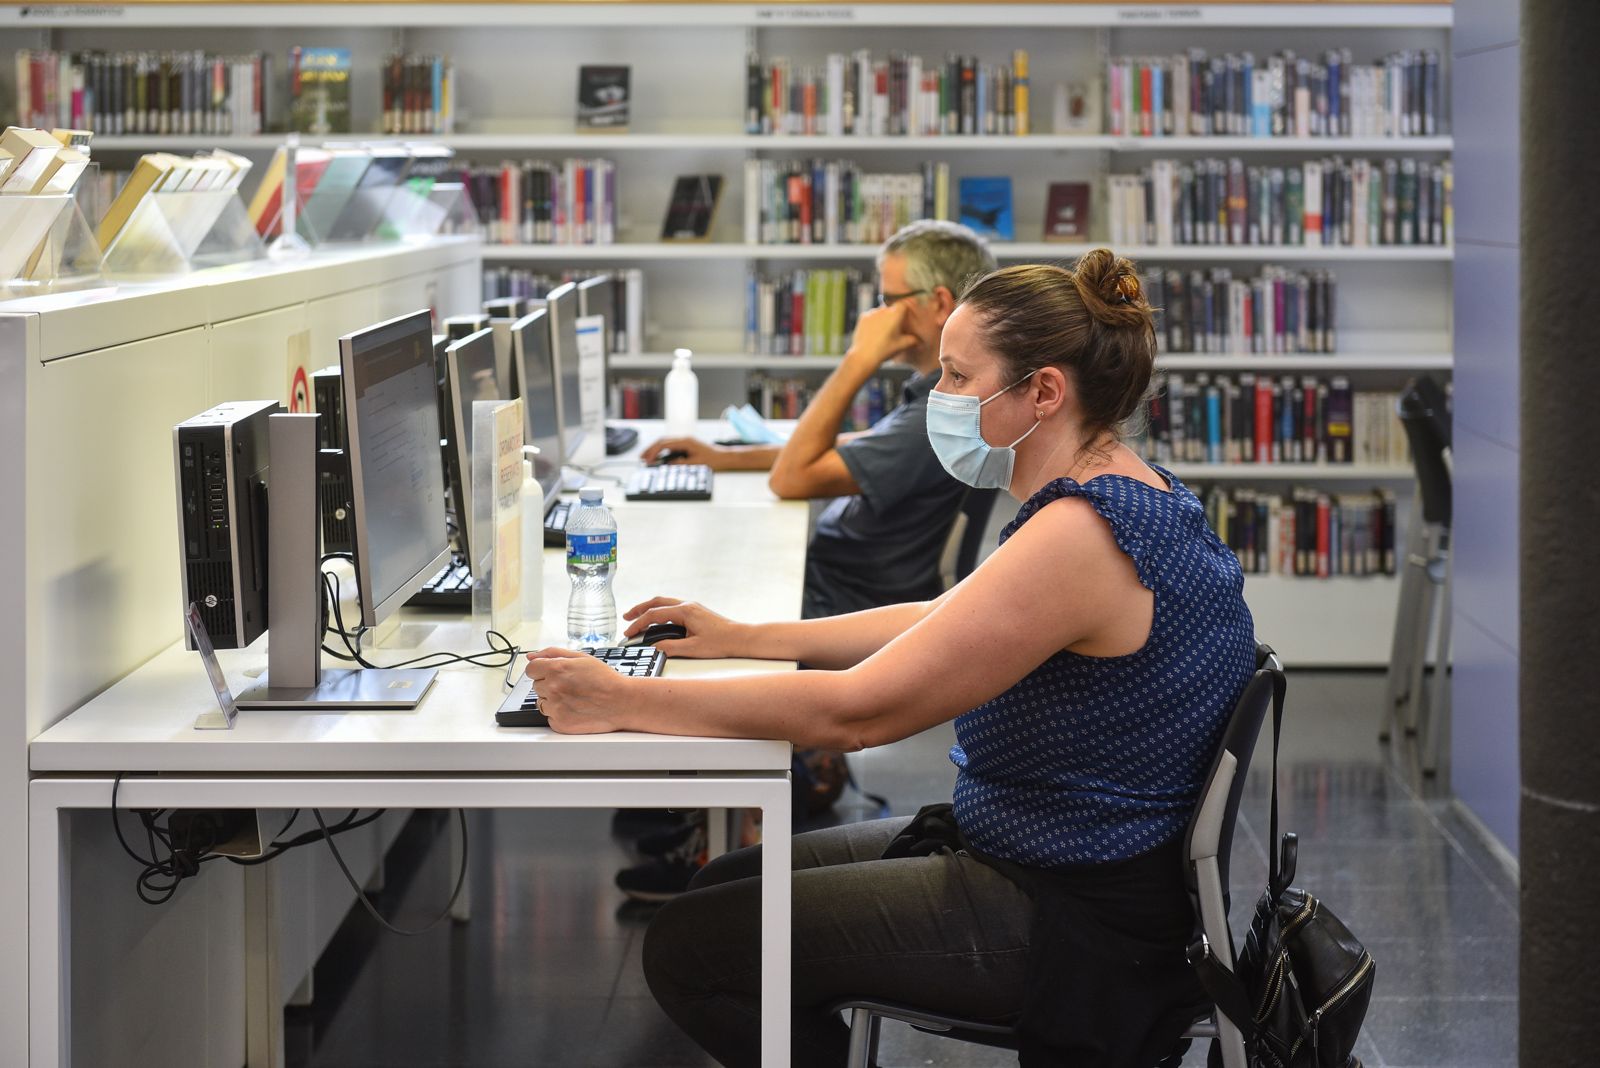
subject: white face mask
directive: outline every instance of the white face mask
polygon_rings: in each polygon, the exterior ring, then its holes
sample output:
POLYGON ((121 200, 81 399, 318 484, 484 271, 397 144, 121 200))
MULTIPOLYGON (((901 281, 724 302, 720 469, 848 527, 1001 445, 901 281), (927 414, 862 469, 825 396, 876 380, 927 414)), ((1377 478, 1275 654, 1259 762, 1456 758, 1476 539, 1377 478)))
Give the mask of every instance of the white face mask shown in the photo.
POLYGON ((972 487, 982 489, 1009 489, 1015 461, 1015 448, 1038 428, 1040 421, 1009 446, 991 446, 984 440, 981 429, 981 407, 1026 381, 1035 372, 1030 372, 1022 378, 981 401, 978 397, 949 394, 934 390, 929 393, 926 422, 929 439, 936 455, 951 476, 972 487))

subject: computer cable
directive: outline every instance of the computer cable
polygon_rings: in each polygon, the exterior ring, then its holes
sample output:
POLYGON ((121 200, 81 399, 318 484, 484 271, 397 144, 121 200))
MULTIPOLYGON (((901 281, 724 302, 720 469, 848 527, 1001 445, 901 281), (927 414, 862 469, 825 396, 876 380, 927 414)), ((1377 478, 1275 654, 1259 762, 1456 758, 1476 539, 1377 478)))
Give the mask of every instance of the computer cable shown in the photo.
MULTIPOLYGON (((523 651, 497 630, 486 628, 485 635, 488 649, 475 653, 435 652, 394 664, 382 665, 381 669, 423 668, 437 668, 459 663, 494 669, 509 668, 523 651)), ((346 628, 342 615, 342 586, 337 575, 326 571, 322 573, 324 593, 323 641, 330 630, 339 637, 345 648, 344 653, 323 643, 322 650, 336 659, 365 668, 380 669, 361 653, 359 643, 366 631, 364 627, 351 632, 346 628)))
POLYGON ((281 840, 303 811, 296 808, 260 857, 240 858, 210 852, 220 843, 215 836, 198 844, 176 847, 170 830, 157 822, 172 812, 166 809, 134 810, 146 832, 149 856, 141 856, 128 842, 121 825, 117 803, 121 781, 127 773, 119 771, 113 782, 111 816, 116 838, 127 855, 142 866, 136 881, 136 893, 145 904, 160 905, 171 900, 183 880, 199 874, 201 864, 225 859, 239 866, 256 866, 276 859, 290 850, 321 841, 326 842, 334 860, 366 912, 384 928, 398 935, 415 936, 428 932, 449 916, 466 882, 469 839, 464 809, 455 810, 462 839, 462 855, 453 890, 443 911, 423 927, 412 930, 400 928, 384 918, 355 879, 333 839, 338 835, 373 823, 388 811, 380 808, 362 817, 355 808, 330 827, 319 809, 310 810, 319 828, 286 841, 281 840), (166 859, 160 857, 160 848, 166 848, 166 859))

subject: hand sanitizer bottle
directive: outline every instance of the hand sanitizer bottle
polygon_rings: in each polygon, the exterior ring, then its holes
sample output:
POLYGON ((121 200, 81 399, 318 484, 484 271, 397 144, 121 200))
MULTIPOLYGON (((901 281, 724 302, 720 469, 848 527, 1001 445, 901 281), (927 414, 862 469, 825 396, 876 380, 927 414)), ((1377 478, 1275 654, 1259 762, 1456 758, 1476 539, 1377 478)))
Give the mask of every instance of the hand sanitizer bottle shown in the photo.
POLYGON ((679 348, 674 351, 673 369, 666 375, 664 384, 666 433, 671 437, 692 436, 699 411, 697 378, 690 366, 691 350, 684 348, 679 348))

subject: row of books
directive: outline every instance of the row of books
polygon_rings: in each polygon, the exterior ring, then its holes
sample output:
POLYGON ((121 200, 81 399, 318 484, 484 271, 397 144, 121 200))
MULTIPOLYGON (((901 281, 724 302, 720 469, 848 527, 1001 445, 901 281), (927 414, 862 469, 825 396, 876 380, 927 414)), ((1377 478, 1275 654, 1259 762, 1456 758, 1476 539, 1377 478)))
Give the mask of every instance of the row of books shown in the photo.
POLYGON ((23 49, 14 54, 19 126, 70 127, 110 134, 251 135, 267 129, 273 83, 271 58, 267 53, 214 54, 196 50, 92 51, 70 52, 51 50, 23 49))
POLYGON ((487 265, 482 270, 481 285, 482 300, 487 301, 509 297, 544 299, 552 289, 566 282, 604 276, 612 280, 612 300, 615 313, 610 352, 620 354, 637 354, 643 351, 643 316, 645 285, 644 272, 638 268, 569 269, 560 273, 548 273, 527 268, 487 265))
POLYGON ((911 221, 928 218, 949 219, 950 180, 948 163, 926 162, 915 172, 884 174, 863 173, 858 163, 842 160, 814 160, 786 161, 754 159, 745 161, 744 241, 764 244, 879 243, 911 221))
POLYGON ((1433 50, 1398 52, 1370 64, 1355 64, 1349 49, 1325 51, 1319 60, 1282 50, 1259 63, 1249 51, 1209 57, 1202 48, 1169 57, 1114 57, 1107 61, 1106 75, 1109 130, 1114 136, 1387 137, 1432 136, 1444 130, 1439 53, 1433 50))
POLYGON ((793 64, 787 57, 764 60, 754 51, 747 58, 745 131, 750 134, 861 136, 1029 135, 1028 52, 1015 50, 1009 63, 985 64, 975 56, 947 55, 942 62, 894 51, 879 59, 867 48, 850 54, 830 53, 820 67, 793 64))
POLYGON ((486 242, 508 244, 610 244, 616 241, 618 195, 615 162, 608 159, 569 158, 558 162, 538 160, 470 166, 464 179, 479 216, 486 242))
MULTIPOLYGON (((747 401, 764 417, 772 419, 797 419, 811 401, 820 385, 822 375, 808 377, 752 373, 746 377, 747 401)), ((866 430, 899 405, 903 380, 883 373, 871 379, 859 390, 841 427, 844 432, 866 430)))
MULTIPOLYGON (((144 232, 135 235, 139 241, 172 240, 165 225, 129 227, 141 202, 151 194, 226 192, 230 201, 252 167, 252 162, 244 157, 218 149, 198 153, 191 157, 168 153, 150 153, 142 155, 97 223, 96 239, 101 249, 108 250, 124 230, 144 232)), ((222 205, 213 203, 209 217, 213 222, 222 209, 222 205)), ((217 198, 204 198, 208 203, 217 198)))
POLYGON ((1215 463, 1353 463, 1402 464, 1409 461, 1409 449, 1395 410, 1397 392, 1354 392, 1347 377, 1240 375, 1220 376, 1167 373, 1155 376, 1157 389, 1150 402, 1145 437, 1148 457, 1158 462, 1215 463))
POLYGON ((750 354, 776 355, 843 354, 851 341, 857 320, 877 303, 875 282, 871 273, 853 269, 799 269, 768 277, 751 271, 746 279, 745 351, 750 354))
POLYGON ((1150 266, 1141 268, 1147 298, 1156 311, 1157 351, 1254 354, 1327 353, 1336 352, 1335 275, 1326 269, 1298 270, 1268 264, 1254 278, 1235 278, 1229 267, 1187 271, 1150 266))
POLYGON ((1381 160, 1331 158, 1281 166, 1247 166, 1236 156, 1230 159, 1156 160, 1136 174, 1107 176, 1109 240, 1116 247, 1146 244, 1169 245, 1266 245, 1315 246, 1439 245, 1453 244, 1453 171, 1451 163, 1392 158, 1381 160))
MULTIPOLYGON (((64 129, 46 130, 29 127, 7 127, 0 134, 0 196, 56 195, 73 192, 88 168, 88 135, 82 131, 64 129)), ((0 227, 0 237, 5 237, 5 229, 0 227)))
POLYGON ((382 69, 382 131, 386 134, 449 134, 455 131, 456 76, 453 64, 448 57, 397 52, 389 55, 382 69))
POLYGON ((1332 494, 1309 487, 1294 487, 1286 496, 1245 488, 1210 487, 1199 492, 1213 530, 1236 555, 1245 574, 1273 574, 1296 577, 1391 576, 1397 573, 1397 527, 1395 497, 1385 490, 1348 494, 1332 494))

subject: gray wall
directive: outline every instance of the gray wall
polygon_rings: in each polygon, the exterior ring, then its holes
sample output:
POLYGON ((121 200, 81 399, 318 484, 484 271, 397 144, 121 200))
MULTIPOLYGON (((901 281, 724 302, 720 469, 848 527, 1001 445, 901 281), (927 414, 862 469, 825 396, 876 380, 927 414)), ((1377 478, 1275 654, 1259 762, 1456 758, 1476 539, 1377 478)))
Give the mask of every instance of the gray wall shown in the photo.
POLYGON ((1520 457, 1518 311, 1519 259, 1519 2, 1515 0, 1456 0, 1452 40, 1456 247, 1455 271, 1454 517, 1454 665, 1451 787, 1462 802, 1514 852, 1518 846, 1518 466, 1520 457))

